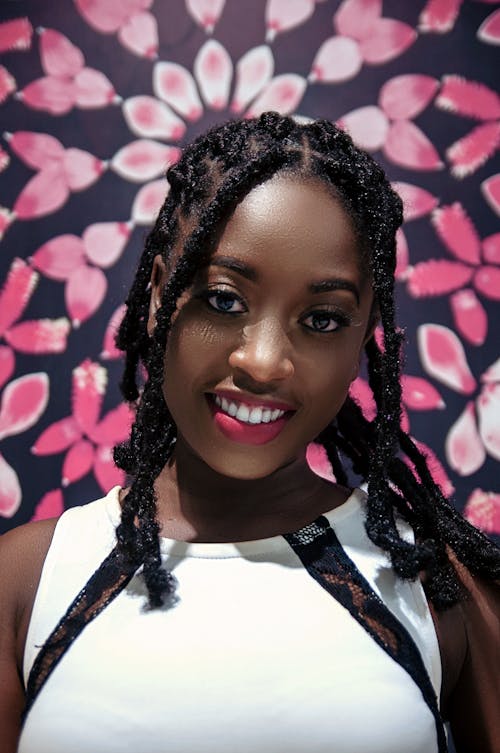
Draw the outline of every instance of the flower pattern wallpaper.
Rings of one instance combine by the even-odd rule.
[[[126,480],[112,462],[112,446],[127,437],[133,409],[121,402],[118,386],[122,364],[113,338],[144,239],[168,189],[164,171],[179,158],[180,147],[209,126],[235,116],[250,117],[270,109],[304,118],[327,118],[339,124],[383,165],[405,205],[405,223],[398,237],[397,293],[400,324],[406,335],[402,422],[428,456],[436,480],[468,519],[493,536],[500,535],[500,367],[499,348],[500,254],[500,172],[497,153],[500,141],[500,98],[498,94],[500,3],[480,0],[167,0],[3,0],[0,13],[0,532],[25,522],[59,514],[64,508],[88,501]],[[373,415],[373,398],[362,376],[351,388],[367,415]],[[329,475],[321,449],[311,444],[308,458],[319,473]]]

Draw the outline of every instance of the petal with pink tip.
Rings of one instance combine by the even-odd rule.
[[[18,510],[22,499],[22,493],[17,473],[4,458],[0,453],[0,516],[8,518],[12,517]]]
[[[72,385],[72,407],[73,417],[82,431],[87,433],[93,429],[97,423],[101,409],[103,398],[106,391],[108,378],[106,368],[86,358],[80,365],[73,370]]]
[[[203,99],[207,106],[217,110],[223,109],[227,106],[233,71],[233,67],[231,59],[224,47],[214,39],[209,39],[200,49],[194,61],[193,69]]]
[[[17,86],[16,82],[14,78],[5,67],[0,65],[0,105],[4,102],[12,92],[16,90]]]
[[[494,212],[498,215],[500,215],[500,174],[496,174],[484,180],[481,184],[481,190],[484,197]]]
[[[418,327],[417,332],[418,347],[421,361],[426,372],[448,387],[462,394],[470,394],[475,390],[476,382],[469,368],[466,358],[464,348],[455,333],[447,327],[436,324],[425,324]]]
[[[14,372],[15,364],[15,357],[11,348],[4,345],[0,345],[0,389],[4,385]]]
[[[83,241],[78,236],[70,234],[66,234],[56,237],[50,240],[38,248],[34,254],[30,259],[32,266],[47,277],[54,280],[61,281],[67,280],[71,273],[85,261],[85,252]]]
[[[142,225],[149,225],[153,223],[157,216],[169,191],[169,185],[167,179],[161,179],[146,184],[140,188],[134,200],[132,208],[132,221],[137,224]]]
[[[349,133],[355,143],[360,147],[368,151],[374,151],[380,149],[384,144],[389,128],[389,122],[384,112],[379,108],[375,106],[365,106],[352,111],[341,117],[337,122],[338,126]]]
[[[156,58],[158,53],[158,28],[156,20],[151,13],[145,11],[134,14],[119,30],[118,38],[125,47],[137,56],[149,59]]]
[[[12,223],[14,221],[15,217],[14,213],[4,207],[0,206],[0,240],[2,239],[6,231]]]
[[[257,117],[265,111],[272,110],[279,112],[281,114],[288,114],[294,111],[298,106],[304,93],[307,83],[303,77],[295,74],[283,74],[272,79],[270,82],[250,107],[246,114],[247,117]]]
[[[62,166],[55,163],[39,171],[25,186],[16,200],[13,209],[18,218],[23,220],[32,219],[53,213],[63,205],[69,196],[69,190],[67,186]]]
[[[405,222],[425,216],[437,206],[439,200],[433,195],[424,189],[409,183],[398,181],[394,181],[392,184],[393,189],[398,193],[403,202],[404,220]]]
[[[483,239],[482,244],[482,253],[484,261],[494,264],[500,265],[500,232],[491,235]]]
[[[69,448],[64,460],[62,471],[62,485],[65,487],[74,482],[80,479],[88,473],[92,469],[95,453],[93,445],[88,440],[82,439]]]
[[[477,404],[479,431],[482,440],[489,455],[497,460],[500,460],[500,384],[485,383],[477,400]]]
[[[33,515],[31,519],[31,522],[43,520],[60,516],[64,510],[64,501],[62,492],[59,488],[46,493],[37,504]]]
[[[116,309],[108,323],[105,332],[103,342],[103,349],[100,355],[101,358],[105,360],[112,360],[117,359],[123,356],[123,352],[116,347],[115,342],[116,335],[126,310],[125,304],[122,304]]]
[[[59,453],[69,448],[72,444],[80,439],[82,435],[81,431],[73,417],[67,417],[53,423],[43,431],[36,441],[32,449],[32,453],[36,455],[47,455]]]
[[[315,4],[314,0],[267,0],[265,16],[266,22],[266,41],[273,41],[277,34],[295,27],[305,22],[313,13]]]
[[[20,317],[27,305],[38,281],[38,274],[32,270],[24,260],[16,258],[12,261],[5,283],[0,293],[0,335],[3,335],[8,328]]]
[[[129,437],[131,425],[134,418],[134,413],[127,404],[122,403],[114,409],[108,412],[99,424],[89,430],[89,437],[96,443],[102,445],[112,445],[124,441]]]
[[[450,31],[453,27],[458,16],[459,10],[463,0],[428,0],[423,10],[421,11],[419,19],[419,31],[424,32],[446,33]]]
[[[225,0],[186,0],[186,8],[194,20],[204,28],[207,33],[212,33],[214,28],[222,13],[225,4]]]
[[[458,201],[450,205],[439,207],[433,212],[432,221],[438,235],[447,248],[454,256],[462,261],[475,265],[479,264],[481,260],[481,245],[479,236],[471,220],[462,206]]]
[[[312,82],[337,83],[351,79],[360,71],[363,62],[358,43],[351,38],[340,36],[333,36],[324,41],[318,50],[314,59],[308,79]]]
[[[500,494],[492,492],[486,492],[480,489],[475,489],[468,499],[463,512],[464,516],[470,523],[488,534],[500,534]]]
[[[482,374],[481,378],[481,382],[487,383],[488,382],[500,382],[500,357]]]
[[[42,319],[31,321],[24,321],[12,327],[5,335],[6,341],[18,352],[34,354],[62,353],[66,348],[68,335],[70,330],[70,324],[67,318],[62,317],[57,319]]]
[[[419,74],[407,74],[394,77],[385,83],[380,90],[379,99],[379,105],[390,119],[394,120],[407,119],[412,119],[423,111],[431,101],[439,87],[439,81],[433,77]]]
[[[0,148],[0,172],[2,172],[7,168],[10,163],[10,157],[1,146]]]
[[[105,0],[74,0],[76,8],[88,24],[101,33],[109,33],[116,32],[125,22],[130,12],[128,3]]]
[[[47,374],[42,372],[22,376],[7,384],[2,395],[0,407],[0,439],[21,433],[32,427],[37,422],[47,406],[49,394],[49,380]]]
[[[194,80],[189,72],[181,65],[170,62],[159,62],[153,68],[153,89],[157,97],[163,100],[182,116],[192,121],[199,119],[203,113],[203,109]]]
[[[500,98],[497,93],[482,83],[468,80],[458,75],[449,75],[443,77],[442,87],[435,103],[439,108],[465,116],[481,120],[488,120],[500,118]]]
[[[486,18],[480,26],[477,32],[477,37],[482,41],[489,44],[500,45],[500,9],[495,11]]]
[[[63,165],[64,173],[67,184],[71,191],[78,191],[83,190],[93,184],[101,175],[104,169],[103,162],[88,152],[75,148],[70,148],[65,151],[63,159]]]
[[[115,486],[123,487],[125,483],[125,473],[114,465],[112,447],[97,447],[94,463],[94,474],[97,481],[103,492],[106,493]]]
[[[463,138],[457,141],[448,148],[446,152],[446,157],[452,165],[451,171],[454,176],[458,178],[462,178],[473,173],[480,167],[495,153],[499,146],[500,142],[500,123],[487,123],[478,126]]]
[[[30,48],[33,34],[33,28],[28,18],[18,18],[0,23],[0,52],[8,52],[18,50],[26,50]]]
[[[455,472],[461,476],[468,476],[476,472],[484,463],[486,456],[485,450],[477,430],[474,406],[472,401],[467,403],[466,408],[448,432],[445,444],[445,452],[448,463]]]
[[[107,279],[103,272],[98,268],[82,265],[73,272],[68,279],[65,289],[65,302],[68,313],[74,327],[78,327],[85,321],[95,313],[103,301],[107,291]]]
[[[311,443],[307,446],[306,455],[306,459],[309,466],[314,473],[319,476],[333,482],[336,480],[334,475],[325,449],[321,444],[315,443]]]
[[[364,61],[369,64],[376,65],[383,64],[399,56],[413,44],[417,37],[416,31],[408,25],[400,21],[386,18],[381,18],[372,25],[369,35],[360,41],[360,51]]]
[[[402,375],[401,381],[402,393],[402,398],[406,407],[412,410],[432,410],[445,408],[445,404],[441,396],[434,386],[424,378],[407,375]]]
[[[42,67],[45,73],[49,76],[54,76],[60,78],[72,78],[81,70],[85,62],[84,57],[80,49],[73,44],[65,35],[52,29],[45,28],[40,31],[40,54]]]
[[[44,133],[40,133],[25,131],[19,131],[7,136],[7,140],[10,147],[19,158],[28,166],[34,169],[39,170],[51,165],[55,162],[60,162],[64,155],[64,148],[59,140],[54,137]]]
[[[399,281],[403,281],[407,279],[410,270],[409,261],[409,250],[405,235],[401,227],[397,229],[396,236],[396,261],[395,278]]]
[[[455,490],[453,485],[446,472],[443,465],[433,450],[422,442],[418,441],[413,437],[413,441],[417,447],[424,456],[431,475],[434,481],[440,488],[444,496],[447,498],[451,497]]]
[[[351,384],[349,391],[349,395],[358,405],[361,409],[366,419],[370,421],[373,420],[376,414],[376,406],[372,391],[367,382],[362,378],[358,376]]]
[[[24,104],[34,109],[45,111],[53,115],[60,115],[65,114],[71,110],[74,104],[74,95],[72,82],[50,76],[47,76],[36,80],[27,85],[18,95]]]
[[[131,228],[126,222],[107,222],[105,223],[95,223],[87,227],[82,236],[86,255],[89,261],[102,268],[110,268],[121,256],[130,236]]]
[[[474,270],[464,264],[440,259],[433,259],[416,264],[407,274],[408,286],[408,292],[415,298],[444,295],[461,288],[471,280]]]
[[[334,16],[333,21],[334,27],[338,34],[353,38],[359,41],[368,36],[371,32],[373,24],[380,18],[382,11],[382,0],[345,0],[340,5]]]
[[[155,98],[148,96],[137,96],[125,100],[122,106],[125,119],[131,131],[141,137],[179,140],[184,135],[186,128],[184,123],[172,110],[169,106]]]
[[[385,155],[394,163],[410,169],[423,170],[437,170],[442,168],[443,164],[434,146],[427,137],[414,123],[402,120],[393,122],[389,128],[384,148]]]
[[[488,320],[487,315],[481,303],[478,299],[473,290],[468,288],[454,293],[450,298],[450,303],[453,317],[456,328],[465,339],[472,344],[478,346],[483,344],[486,338],[488,326]]]
[[[270,48],[266,45],[262,45],[249,50],[238,62],[236,68],[236,82],[235,89],[231,106],[231,111],[235,113],[240,113],[261,90],[268,84],[272,77],[274,70],[274,59]]]
[[[110,167],[119,175],[129,181],[138,182],[148,181],[165,172],[170,164],[175,162],[179,155],[179,149],[163,145],[151,140],[141,139],[128,144],[118,151],[112,159]]]
[[[489,299],[496,301],[500,301],[500,268],[491,266],[484,265],[476,271],[474,278],[474,285],[477,291]]]
[[[108,78],[101,72],[85,66],[75,77],[73,83],[73,95],[75,103],[81,108],[99,108],[107,106],[114,101],[116,94],[114,88]]]

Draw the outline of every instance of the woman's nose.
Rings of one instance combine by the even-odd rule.
[[[234,369],[246,372],[255,381],[264,383],[283,380],[293,375],[294,367],[291,355],[291,344],[287,334],[278,320],[274,318],[266,318],[253,325],[246,326],[243,330],[241,343],[231,353],[229,357],[229,365]]]

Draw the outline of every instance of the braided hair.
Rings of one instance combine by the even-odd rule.
[[[117,528],[118,549],[127,561],[142,565],[151,607],[159,606],[174,587],[173,576],[162,568],[154,481],[175,450],[176,427],[163,397],[164,355],[172,319],[180,295],[190,286],[198,269],[209,261],[218,235],[237,205],[255,186],[282,172],[319,180],[333,192],[353,221],[363,261],[369,268],[383,336],[380,347],[372,336],[366,345],[368,376],[378,412],[370,422],[353,399],[348,396],[336,417],[317,438],[324,447],[338,482],[346,483],[345,459],[350,462],[354,471],[367,480],[368,493],[366,527],[369,538],[388,553],[397,576],[412,579],[424,571],[427,594],[438,610],[449,607],[460,598],[460,587],[447,553],[451,549],[473,574],[498,578],[500,561],[499,549],[456,511],[432,479],[424,457],[410,437],[401,430],[401,333],[396,327],[394,295],[395,234],[402,221],[402,205],[381,168],[342,131],[325,119],[303,124],[271,112],[254,119],[232,121],[207,131],[186,148],[179,162],[167,171],[170,190],[146,243],[126,305],[126,312],[117,336],[117,346],[125,352],[125,368],[121,386],[125,400],[138,402],[129,440],[115,448],[115,463],[129,474],[132,482],[123,502],[121,520]],[[147,334],[154,257],[159,254],[172,271],[165,285],[153,333]],[[415,543],[403,539],[396,524],[395,512],[413,526]],[[173,264],[172,249],[184,240],[180,258]],[[140,376],[146,372],[145,382],[140,389]]]

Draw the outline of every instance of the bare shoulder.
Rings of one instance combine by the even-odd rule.
[[[44,561],[51,543],[58,518],[53,518],[46,520],[28,523],[3,534],[0,538],[0,594],[13,596],[18,591],[21,602],[32,589],[36,590]]]

